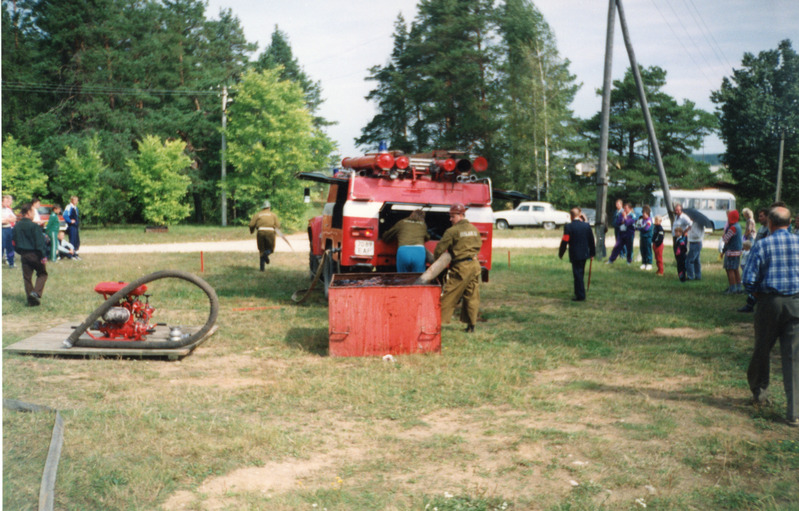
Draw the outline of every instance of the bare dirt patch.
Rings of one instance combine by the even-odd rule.
[[[679,495],[711,481],[692,469],[660,455],[671,448],[670,437],[690,434],[697,416],[713,418],[725,414],[724,431],[742,438],[757,436],[744,412],[736,422],[727,399],[698,398],[684,392],[686,387],[700,383],[702,377],[669,377],[616,374],[611,363],[589,361],[536,374],[541,386],[541,401],[551,405],[528,412],[499,408],[438,410],[415,419],[410,427],[401,421],[355,421],[329,412],[317,417],[313,424],[302,425],[310,431],[323,427],[337,434],[306,455],[279,461],[266,460],[263,466],[238,469],[220,477],[207,478],[196,490],[176,493],[165,505],[165,509],[220,509],[234,502],[235,494],[250,493],[272,496],[301,487],[312,491],[338,484],[364,487],[373,484],[390,485],[413,494],[495,495],[521,502],[533,501],[536,494],[563,498],[580,486],[600,487],[594,498],[597,503],[625,505],[637,498],[649,498],[652,482],[643,478],[619,480],[615,475],[627,473],[630,466],[641,466],[641,473],[682,473],[668,479],[680,482],[656,490],[663,495]],[[369,467],[376,463],[392,465],[391,475],[376,481]],[[662,408],[666,426],[651,423],[651,413],[644,408]],[[346,481],[338,478],[344,471],[352,474]],[[651,430],[658,427],[667,428],[663,434]]]
[[[689,339],[698,339],[719,334],[724,331],[720,328],[716,328],[712,330],[703,330],[684,327],[685,328],[655,328],[653,331],[656,335],[666,337],[677,337]]]

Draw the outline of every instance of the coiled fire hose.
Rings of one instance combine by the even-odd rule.
[[[190,273],[178,270],[162,270],[142,277],[128,284],[110,297],[89,315],[85,321],[77,327],[73,331],[63,342],[64,348],[79,347],[129,349],[173,349],[186,346],[200,339],[208,333],[216,322],[219,310],[219,300],[214,289],[204,280]],[[200,288],[208,296],[210,304],[209,316],[205,324],[200,330],[177,341],[101,341],[90,339],[78,339],[83,333],[110,309],[131,292],[140,286],[147,283],[166,278],[174,278],[188,281]]]

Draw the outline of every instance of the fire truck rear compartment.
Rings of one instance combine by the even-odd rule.
[[[379,235],[381,236],[399,221],[409,216],[412,211],[422,208],[425,212],[425,220],[431,240],[439,240],[451,225],[449,218],[448,205],[439,205],[421,204],[386,202],[380,210],[379,217]]]

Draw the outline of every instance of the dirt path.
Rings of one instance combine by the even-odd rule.
[[[159,252],[163,253],[174,252],[180,253],[199,252],[251,252],[255,250],[255,239],[236,241],[198,242],[146,244],[132,245],[81,245],[81,254],[136,253],[142,253]],[[558,248],[560,241],[560,232],[553,233],[553,237],[541,238],[493,238],[493,248]],[[276,252],[288,252],[305,253],[309,252],[308,239],[306,233],[298,233],[287,236],[291,247],[283,239],[277,238]],[[612,236],[606,239],[606,247],[613,248],[613,240]],[[670,240],[666,240],[666,245],[670,244]]]

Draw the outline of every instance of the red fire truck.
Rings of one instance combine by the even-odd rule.
[[[416,209],[423,208],[431,240],[425,246],[431,253],[446,229],[450,227],[449,207],[456,202],[467,206],[466,217],[481,233],[483,244],[479,254],[483,281],[487,281],[491,265],[492,234],[494,221],[491,205],[493,198],[520,200],[527,198],[523,193],[492,190],[491,179],[478,177],[487,167],[487,159],[480,157],[470,159],[463,153],[436,151],[424,154],[406,155],[397,151],[387,151],[356,158],[345,158],[342,162],[342,170],[333,175],[315,172],[297,174],[298,178],[329,184],[328,196],[322,215],[309,220],[310,268],[313,276],[321,263],[326,295],[332,274],[375,271],[395,272],[396,242],[386,243],[380,239],[382,233]]]

